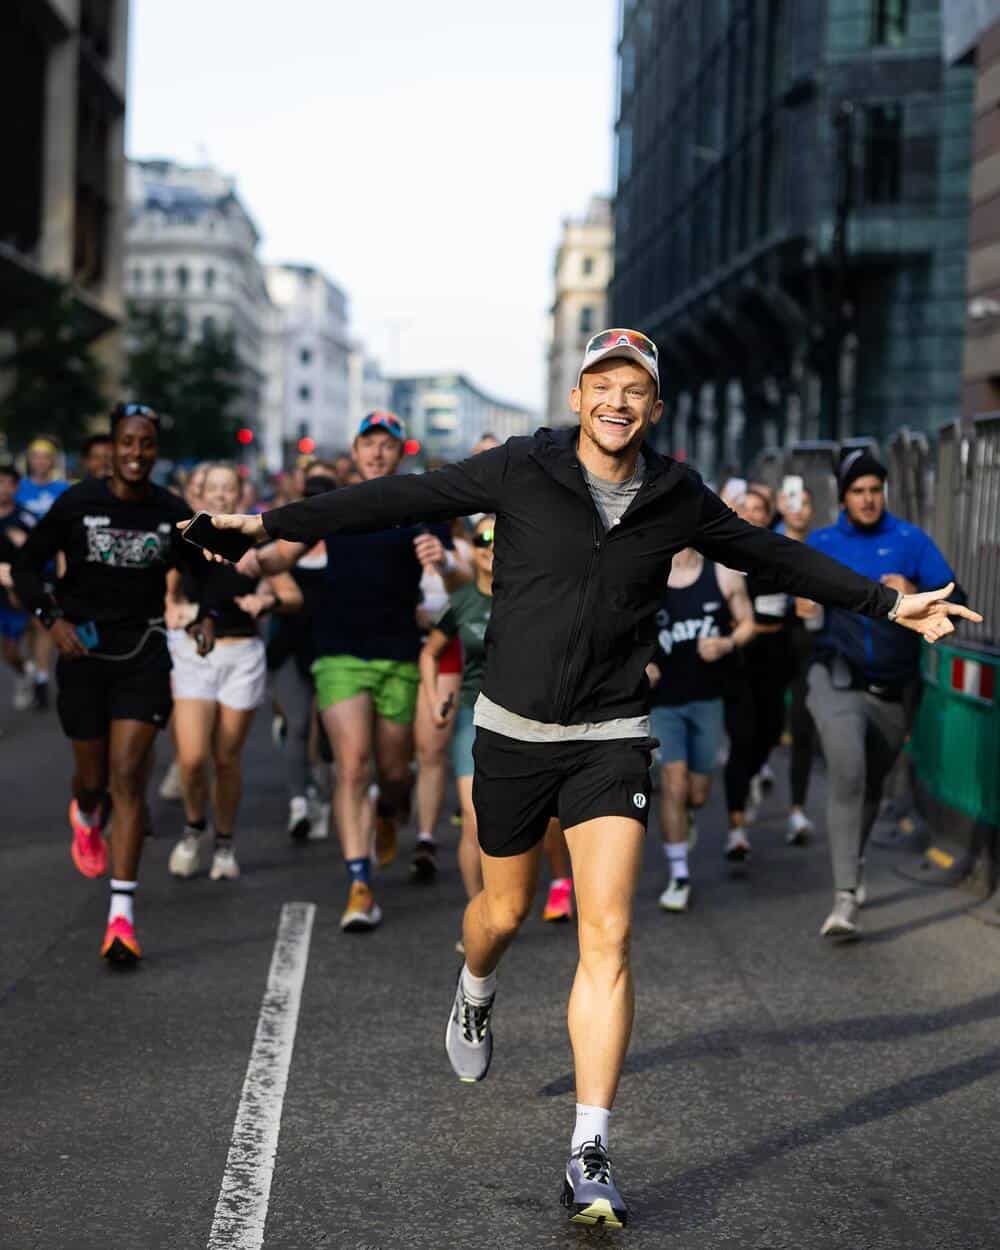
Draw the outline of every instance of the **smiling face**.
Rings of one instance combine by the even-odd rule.
[[[358,436],[354,441],[353,450],[356,465],[363,481],[390,475],[396,471],[402,457],[403,445],[401,441],[383,429],[376,428]]]
[[[145,417],[136,415],[122,419],[115,424],[112,435],[112,476],[129,487],[136,487],[147,482],[155,465],[158,453],[158,436],[156,424]]]
[[[656,386],[650,374],[643,368],[627,359],[613,358],[599,362],[583,373],[580,386],[570,392],[570,408],[580,416],[581,442],[586,440],[603,455],[617,459],[632,453],[641,443],[649,427],[660,419],[664,405],[657,397]]]
[[[884,483],[875,473],[857,478],[845,492],[843,502],[849,519],[853,524],[863,527],[872,526],[880,520],[885,509]]]
[[[202,509],[214,515],[236,512],[239,506],[241,487],[241,480],[235,468],[227,465],[218,465],[209,468],[205,475],[201,498]]]

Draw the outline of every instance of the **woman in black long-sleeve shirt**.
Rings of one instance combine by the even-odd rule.
[[[107,871],[108,851],[103,837],[110,799],[115,814],[111,842],[111,906],[101,954],[113,962],[132,963],[142,956],[134,929],[133,900],[143,837],[143,811],[147,761],[157,730],[166,724],[171,711],[170,660],[162,627],[167,571],[185,565],[196,575],[205,568],[198,550],[181,539],[176,523],[192,516],[187,504],[149,480],[158,454],[158,421],[152,410],[136,404],[119,405],[112,417],[112,477],[86,480],[64,492],[32,532],[13,568],[14,585],[22,602],[48,630],[58,650],[58,711],[64,733],[72,742],[75,765],[69,814],[73,832],[72,859],[83,876],[98,877]],[[211,596],[203,596],[192,631],[203,654],[210,650],[214,641]],[[67,569],[52,595],[46,590],[42,570],[59,551],[64,553]]]

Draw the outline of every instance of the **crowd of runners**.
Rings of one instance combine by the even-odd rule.
[[[621,1226],[628,1214],[609,1167],[609,1116],[631,1028],[633,993],[627,956],[633,897],[650,806],[658,802],[663,848],[661,909],[684,914],[696,896],[698,856],[718,855],[747,872],[755,817],[780,740],[790,743],[788,855],[814,835],[808,788],[813,760],[823,755],[834,903],[819,932],[834,940],[858,936],[866,842],[913,715],[921,635],[931,643],[951,630],[951,615],[972,616],[945,558],[926,534],[887,511],[885,469],[869,451],[851,451],[837,468],[841,512],[834,525],[816,527],[805,485],[776,494],[764,484],[731,477],[716,496],[689,467],[651,451],[643,440],[662,412],[656,346],[636,330],[605,330],[588,344],[568,407],[572,425],[501,443],[485,435],[467,460],[424,473],[405,472],[403,421],[386,411],[362,420],[349,453],[301,464],[266,502],[234,463],[197,464],[156,485],[159,417],[139,402],[117,405],[106,432],[87,440],[74,485],[59,476],[60,449],[45,436],[26,447],[23,472],[0,464],[0,635],[19,713],[47,707],[51,673],[60,723],[74,754],[68,806],[73,864],[86,878],[110,877],[110,906],[100,954],[117,965],[141,959],[134,904],[157,734],[170,761],[159,794],[179,804],[169,872],[231,883],[238,879],[242,756],[255,715],[270,719],[276,784],[286,788],[290,840],[338,839],[345,867],[342,931],[373,931],[382,921],[376,872],[404,854],[415,889],[434,880],[446,860],[456,861],[469,902],[454,931],[463,960],[448,1019],[446,1053],[461,1081],[480,1081],[490,1067],[497,964],[535,905],[549,922],[577,921],[580,961],[568,1009],[577,1076],[577,1111],[563,1193],[573,1220]],[[716,770],[724,782],[727,828],[697,825]],[[213,517],[199,547],[184,532],[196,513]],[[236,537],[250,550],[231,561],[211,554]],[[542,866],[549,883],[536,905]]]

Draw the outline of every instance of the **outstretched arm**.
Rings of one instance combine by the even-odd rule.
[[[237,530],[258,542],[282,539],[311,544],[331,534],[363,533],[421,521],[440,521],[477,512],[496,512],[509,459],[506,444],[450,466],[422,474],[393,475],[349,486],[277,508],[259,516],[222,515],[212,518],[216,528]]]

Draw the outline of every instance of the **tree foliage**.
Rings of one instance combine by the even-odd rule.
[[[92,316],[75,300],[68,285],[49,282],[34,297],[23,300],[5,328],[12,333],[13,349],[0,354],[0,372],[10,374],[12,383],[0,400],[0,426],[12,446],[22,445],[39,433],[54,434],[66,447],[76,444],[86,435],[89,421],[107,409],[107,401],[102,389],[103,371],[90,350],[95,331]]]
[[[176,459],[232,457],[236,449],[235,432],[245,421],[243,370],[231,332],[208,330],[200,339],[190,340],[182,312],[159,303],[146,305],[130,304],[128,311],[128,353],[126,384],[133,399],[151,405],[162,417],[160,445],[164,455]]]

